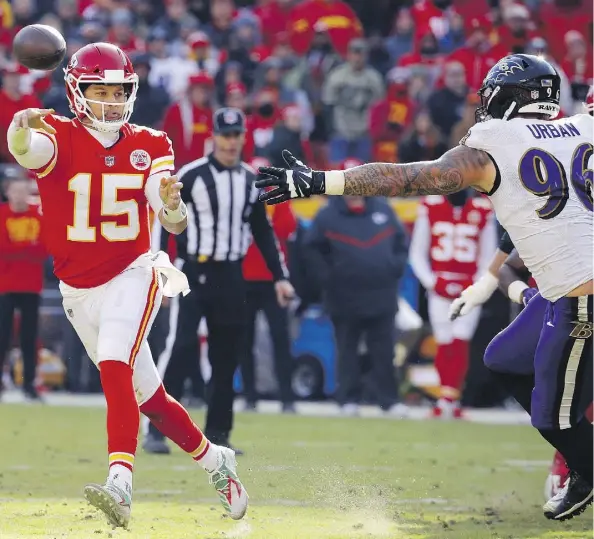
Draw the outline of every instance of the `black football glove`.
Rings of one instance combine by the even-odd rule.
[[[302,162],[298,160],[287,150],[283,150],[282,155],[289,169],[273,167],[260,167],[255,186],[259,189],[263,189],[259,196],[260,201],[270,204],[276,204],[297,198],[306,198],[313,195],[325,193],[325,172],[314,171]]]

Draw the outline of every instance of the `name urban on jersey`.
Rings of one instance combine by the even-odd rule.
[[[527,124],[526,126],[535,139],[548,138],[561,138],[578,136],[582,135],[577,128],[570,122],[560,123],[555,125],[551,124]]]

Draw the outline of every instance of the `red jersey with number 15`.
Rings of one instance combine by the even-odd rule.
[[[486,197],[478,196],[469,198],[462,207],[455,207],[446,197],[439,195],[425,196],[419,206],[419,211],[425,211],[429,221],[431,234],[430,257],[432,271],[436,274],[455,274],[472,277],[476,274],[479,257],[479,249],[481,234],[492,215],[492,206]]]
[[[36,171],[38,185],[47,233],[46,246],[54,261],[54,272],[61,281],[74,288],[89,288],[98,286],[111,280],[150,248],[149,209],[145,189],[146,181],[151,174],[174,169],[174,156],[170,141],[165,133],[128,123],[121,128],[118,142],[106,149],[79,121],[58,116],[46,116],[46,121],[56,129],[55,135],[48,135],[54,143],[54,155],[49,163]]]

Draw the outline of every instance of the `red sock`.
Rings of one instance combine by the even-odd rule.
[[[165,388],[161,385],[150,399],[140,406],[140,411],[147,416],[160,432],[175,443],[183,450],[188,453],[197,461],[201,461],[210,448],[210,443],[199,428],[192,420],[185,408],[176,400],[165,392]]]
[[[456,383],[455,362],[454,358],[455,350],[454,342],[439,345],[435,360],[435,366],[440,378],[441,389],[440,390],[440,398],[452,402],[459,399],[459,391]]]
[[[99,364],[101,382],[107,405],[107,423],[109,466],[116,464],[122,465],[132,471],[137,444],[139,425],[139,411],[132,379],[133,372],[128,364],[118,361],[104,361]]]
[[[460,392],[464,384],[469,364],[469,342],[455,338],[451,345],[451,385]]]

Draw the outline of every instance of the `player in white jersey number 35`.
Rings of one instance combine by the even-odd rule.
[[[592,397],[591,365],[592,361],[593,281],[593,205],[592,190],[593,118],[586,113],[554,121],[559,114],[560,78],[554,67],[541,57],[515,53],[502,59],[488,73],[479,92],[481,106],[477,111],[477,122],[457,146],[435,161],[404,164],[372,163],[341,171],[314,171],[285,151],[283,155],[289,168],[261,167],[257,187],[269,188],[259,198],[272,204],[317,194],[339,195],[388,196],[446,195],[470,187],[486,194],[492,202],[497,218],[506,229],[547,303],[538,345],[534,357],[535,386],[515,389],[529,395],[532,423],[546,440],[563,454],[571,471],[570,479],[561,493],[545,504],[544,513],[549,519],[564,520],[579,514],[592,502],[593,462],[593,426],[584,414]]]

